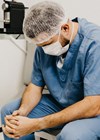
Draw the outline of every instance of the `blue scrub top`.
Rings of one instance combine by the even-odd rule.
[[[46,85],[51,95],[64,107],[66,107],[75,103],[81,100],[86,96],[89,96],[100,95],[100,27],[92,23],[91,23],[84,19],[80,19],[78,18],[79,27],[78,32],[74,40],[69,49],[64,61],[63,67],[61,69],[57,67],[57,63],[61,57],[57,56],[52,56],[44,53],[42,47],[37,47],[35,54],[33,69],[32,78],[32,83],[38,86],[44,86]]]

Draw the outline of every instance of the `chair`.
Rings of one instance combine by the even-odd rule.
[[[35,132],[35,140],[41,140],[42,137],[42,139],[51,140],[56,140],[56,136],[43,131],[39,131],[41,132]]]

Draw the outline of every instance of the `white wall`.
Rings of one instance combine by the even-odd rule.
[[[91,21],[99,25],[100,25],[100,19],[99,15],[100,11],[100,0],[53,0],[51,1],[55,1],[61,4],[65,9],[66,13],[67,13],[67,10],[71,18],[78,16],[78,17],[82,17],[86,18]],[[21,2],[22,2],[26,5],[24,6],[29,6],[29,7],[33,5],[33,4],[44,0],[15,0]],[[0,5],[2,5],[3,0],[0,0]],[[0,18],[1,16],[1,7],[0,9]]]
[[[17,48],[15,44],[8,39],[7,40],[4,36],[4,39],[0,39],[0,106],[1,106],[6,103],[13,99],[18,98],[18,97],[21,93],[21,91],[23,87],[23,81],[24,69],[25,59],[25,55],[21,50]],[[18,40],[17,43],[19,43],[24,50],[26,49],[25,42],[24,40]]]
[[[68,13],[71,18],[78,16],[78,17],[82,17],[86,18],[91,21],[99,25],[100,25],[100,16],[99,18],[100,10],[100,0],[51,0],[59,3],[64,7],[64,8],[66,12],[67,13]],[[31,6],[35,3],[42,1],[44,0],[29,0],[31,1],[25,0],[18,0],[16,1],[21,1],[25,3],[26,6]]]

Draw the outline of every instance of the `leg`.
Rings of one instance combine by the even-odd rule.
[[[21,99],[18,99],[14,101],[13,102],[6,105],[1,109],[1,120],[2,124],[6,125],[5,124],[5,123],[4,119],[6,115],[11,115],[13,111],[18,109],[19,108]],[[14,140],[12,138],[8,138],[5,134],[4,137],[4,139],[7,140]]]
[[[100,117],[94,117],[96,118],[83,119],[74,121],[67,124],[63,127],[62,131],[58,134],[57,139],[58,140],[99,140],[100,136]]]
[[[20,105],[21,99],[18,99],[16,100],[11,103],[4,106],[1,110],[1,120],[2,124],[6,125],[5,124],[5,123],[4,119],[6,115],[11,115],[13,112],[14,111],[18,109]],[[20,140],[26,140],[31,139],[29,140],[34,140],[34,135],[32,134],[30,135],[29,135],[25,137],[20,138]],[[5,134],[4,137],[4,139],[7,140],[14,140],[12,138],[8,138]]]
[[[45,116],[53,113],[56,112],[60,111],[62,108],[51,96],[51,95],[46,94],[45,96],[44,94],[39,104],[31,111],[27,117],[32,118],[37,118]],[[1,111],[1,118],[2,124],[5,124],[4,117],[7,115],[9,115],[13,113],[13,111],[18,109],[20,105],[21,99],[17,99],[19,100],[16,100],[13,102],[9,104],[4,106]],[[20,140],[27,140],[31,139],[29,140],[34,140],[34,137],[32,133],[31,135],[30,135],[20,138]],[[7,136],[4,135],[5,140],[12,140],[12,139],[7,137]]]

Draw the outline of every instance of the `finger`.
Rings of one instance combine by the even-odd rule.
[[[17,135],[15,137],[15,134],[8,133],[7,129],[3,126],[2,127],[3,131],[5,135],[11,138],[18,139],[21,137]]]
[[[19,138],[20,136],[16,130],[12,129],[7,126],[5,126],[5,130],[10,134],[13,134],[14,138]]]
[[[17,110],[13,112],[12,115],[15,116],[20,114],[19,110]]]
[[[10,120],[14,117],[11,115],[6,115],[6,117],[4,117],[8,120]]]
[[[12,129],[15,129],[16,127],[16,125],[12,124],[5,118],[6,125]]]
[[[7,116],[4,118],[8,120],[8,121],[11,120],[18,120],[17,117],[18,116],[14,116],[11,115]]]
[[[15,130],[10,128],[10,127],[6,125],[5,128],[8,133],[14,133],[15,131]]]
[[[20,117],[21,116],[14,116],[13,119],[17,121],[19,121]]]
[[[18,126],[19,124],[19,122],[15,120],[11,120],[9,121],[12,125],[13,124]]]
[[[21,137],[14,137],[15,139],[19,139]]]
[[[13,134],[9,134],[5,128],[4,125],[2,127],[4,134],[10,138],[14,138],[14,135]]]
[[[14,137],[21,137],[21,136],[17,131],[14,135]]]

